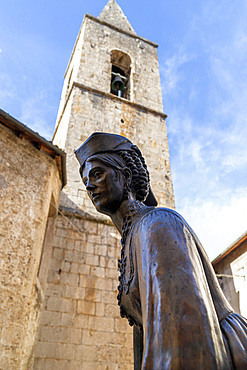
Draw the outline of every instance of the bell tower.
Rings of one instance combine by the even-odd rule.
[[[110,0],[97,18],[86,14],[82,23],[72,54],[65,73],[64,82],[53,140],[54,144],[67,152],[67,185],[62,194],[60,204],[60,213],[57,218],[55,236],[51,243],[52,257],[49,263],[49,272],[35,356],[34,369],[133,369],[132,329],[126,319],[120,318],[119,308],[117,304],[118,264],[121,248],[120,237],[108,217],[96,212],[87,195],[79,175],[79,166],[73,152],[94,132],[99,131],[124,135],[140,148],[145,159],[150,173],[152,188],[160,206],[174,208],[174,202],[165,118],[163,110],[157,51],[157,44],[137,35],[115,0]]]
[[[78,171],[78,165],[74,156],[74,152],[91,133],[95,131],[111,132],[125,136],[139,146],[142,151],[150,172],[152,187],[160,205],[174,208],[174,202],[169,160],[169,155],[165,120],[166,116],[163,112],[162,98],[157,53],[157,44],[137,35],[119,6],[115,0],[110,0],[97,18],[86,14],[80,30],[68,65],[65,73],[64,84],[57,119],[53,142],[67,152],[68,183],[62,201],[65,206],[78,207],[95,214],[81,182]]]

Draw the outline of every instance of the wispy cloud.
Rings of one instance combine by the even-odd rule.
[[[178,210],[187,220],[195,231],[202,243],[210,258],[213,259],[225,249],[241,235],[246,231],[246,220],[247,198],[247,187],[234,191],[220,193],[217,201],[203,199],[199,198],[195,199],[184,199],[183,204]]]
[[[245,231],[247,223],[246,211],[247,199],[245,186],[247,181],[247,148],[246,144],[247,130],[246,118],[247,114],[247,66],[245,61],[247,53],[247,41],[246,6],[243,1],[237,4],[223,1],[215,2],[211,1],[202,5],[200,12],[194,15],[186,34],[174,51],[162,64],[161,73],[163,84],[164,104],[168,118],[168,130],[171,158],[171,162],[177,208],[190,220],[193,226],[206,245],[210,246],[210,253],[213,258]]]
[[[166,93],[173,94],[171,93],[176,93],[180,86],[181,79],[183,79],[183,75],[181,72],[181,67],[186,63],[190,61],[194,58],[194,55],[190,55],[184,51],[182,46],[180,46],[180,50],[175,54],[165,60],[164,64],[161,64],[160,68],[161,72],[161,73],[164,77],[165,81],[166,81],[165,88]]]

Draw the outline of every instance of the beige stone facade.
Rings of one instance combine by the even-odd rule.
[[[247,317],[247,248],[247,231],[236,241],[212,262],[213,266],[218,278],[221,287],[225,295],[229,302],[237,313],[239,313],[245,317]]]
[[[45,246],[45,231],[56,215],[56,207],[58,206],[61,188],[65,183],[65,172],[62,168],[65,154],[57,148],[2,111],[0,111],[0,150],[1,154],[0,167],[0,212],[1,216],[0,229],[1,256],[0,281],[1,285],[0,302],[0,369],[26,369],[31,367],[32,361],[32,355],[44,294],[46,279],[43,257],[47,252]]]
[[[171,176],[169,162],[169,155],[164,114],[157,112],[153,112],[143,107],[136,107],[133,103],[111,95],[89,90],[78,84],[73,84],[73,91],[70,96],[73,98],[73,103],[70,118],[70,125],[67,135],[67,140],[65,148],[67,155],[67,165],[68,183],[63,195],[63,205],[74,208],[76,206],[92,214],[96,217],[100,217],[96,212],[87,196],[86,192],[79,175],[78,164],[73,151],[80,146],[92,132],[99,131],[112,132],[123,135],[129,138],[141,148],[143,155],[150,170],[151,182],[154,192],[160,204],[173,208],[174,204]],[[156,160],[158,155],[159,161]]]
[[[118,271],[117,267],[121,249],[120,237],[108,218],[96,212],[88,198],[78,172],[79,168],[74,152],[93,131],[110,132],[126,136],[140,147],[150,170],[152,187],[160,205],[174,208],[174,200],[170,168],[165,116],[163,109],[156,44],[137,36],[122,11],[114,0],[110,0],[98,18],[86,15],[83,22],[66,72],[53,142],[67,152],[67,185],[61,196],[60,209],[64,213],[57,218],[55,236],[52,243],[52,254],[38,340],[36,348],[34,369],[69,369],[120,369],[124,370],[133,369],[133,354],[132,331],[126,319],[121,319],[117,302]],[[112,73],[114,64],[122,70],[128,78],[128,92],[123,98],[113,94],[111,90]]]
[[[160,204],[175,208],[169,160],[169,153],[165,120],[166,116],[163,112],[162,98],[157,53],[157,45],[134,34],[125,31],[125,22],[126,18],[120,16],[118,6],[114,0],[109,2],[105,12],[97,18],[87,15],[85,16],[70,60],[66,71],[65,78],[53,141],[57,145],[66,151],[67,157],[68,184],[64,192],[67,198],[62,205],[73,207],[77,206],[97,216],[87,197],[78,172],[78,164],[74,155],[74,150],[78,148],[93,131],[104,131],[124,135],[134,142],[142,151],[150,170],[152,187]],[[131,61],[129,81],[130,89],[130,99],[120,98],[110,93],[111,87],[111,56],[114,50],[121,51],[124,55],[128,55]],[[119,28],[106,22],[120,17],[120,21]]]
[[[67,184],[59,200],[61,187],[65,185],[65,156],[63,152],[0,110],[0,148],[2,155],[0,162],[1,221],[0,240],[1,244],[0,349],[0,369],[69,370],[127,370],[133,369],[133,354],[132,329],[125,318],[121,320],[117,303],[118,265],[121,250],[120,237],[110,220],[96,212],[88,198],[80,178],[74,152],[93,131],[103,131],[124,135],[137,144],[142,151],[150,171],[152,187],[160,205],[175,208],[170,168],[165,116],[163,109],[156,44],[137,35],[115,0],[110,0],[98,18],[88,15],[84,19],[66,72],[53,142],[67,152]],[[246,316],[247,233],[216,259],[213,264],[223,290],[235,310]],[[126,91],[122,97],[112,92],[113,65],[125,72]]]
[[[78,213],[73,215],[64,209],[63,214],[69,219],[59,216],[56,223],[56,231],[52,246],[52,255],[45,301],[36,353],[35,369],[132,369],[133,358],[132,349],[132,330],[128,325],[127,320],[120,319],[119,308],[116,303],[117,285],[117,257],[119,257],[119,238],[113,225],[90,219],[87,215]]]

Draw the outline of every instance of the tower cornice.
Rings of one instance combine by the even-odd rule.
[[[103,91],[93,88],[77,82],[73,82],[67,98],[62,112],[59,120],[57,123],[53,136],[52,140],[53,140],[59,127],[62,118],[71,94],[73,90],[74,87],[77,87],[81,89],[101,96],[112,100],[119,101],[124,104],[126,104],[146,112],[148,112],[161,117],[165,119],[167,118],[167,115],[164,113],[150,108],[140,104],[132,102],[131,101]]]
[[[77,82],[74,82],[72,87],[74,86],[91,92],[113,100],[119,101],[125,104],[132,106],[136,108],[162,117],[165,119],[167,118],[167,115],[164,113],[150,108],[145,106],[131,101],[127,99],[122,98],[110,93],[109,93],[93,88],[87,86]]]

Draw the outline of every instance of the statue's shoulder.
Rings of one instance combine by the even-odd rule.
[[[186,224],[178,213],[172,209],[160,207],[155,208],[149,207],[142,215],[137,221],[136,224],[132,230],[131,239],[131,244],[134,250],[138,253],[141,251],[145,252],[150,251],[150,253],[155,250],[157,251],[161,248],[163,251],[164,245],[173,245],[178,246],[178,250],[185,246],[179,247],[179,241],[185,239],[184,234],[190,231],[189,230]]]
[[[157,219],[155,218],[162,219],[178,219],[182,221],[182,222],[186,222],[185,221],[181,215],[179,213],[172,209],[164,207],[146,207],[146,211],[142,216],[140,219],[140,221],[146,221],[149,219]]]
[[[179,223],[182,226],[187,224],[186,222],[180,214],[172,209],[163,207],[147,207],[142,213],[139,218],[136,225],[136,230],[142,233],[146,231],[150,232],[157,228],[166,227],[170,227],[176,224],[176,227]]]
[[[203,248],[196,234],[191,227],[187,222],[179,213],[172,209],[163,207],[148,207],[147,211],[139,218],[139,222],[136,226],[136,235],[146,235],[147,238],[151,237],[151,233],[153,235],[162,233],[165,237],[174,236],[178,237],[185,233],[189,233],[193,238],[197,245],[201,248]]]

